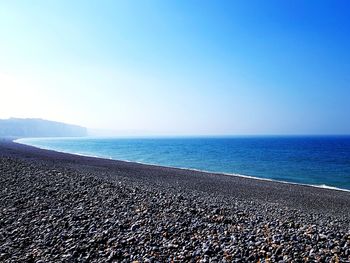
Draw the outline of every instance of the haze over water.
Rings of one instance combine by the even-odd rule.
[[[151,0],[147,1],[88,1],[76,0],[36,1],[0,1],[0,85],[2,100],[0,104],[0,117],[39,118],[80,125],[88,128],[112,131],[114,135],[138,136],[231,135],[350,134],[349,114],[350,110],[350,51],[350,1],[257,1],[194,1],[190,0],[168,1]]]
[[[350,190],[350,136],[308,136],[286,137],[274,137],[217,137],[207,138],[203,137],[163,138],[54,138],[19,139],[19,142],[43,148],[78,154],[95,156],[113,159],[130,161],[174,167],[197,169],[214,172],[238,174],[289,182],[327,187],[335,187]]]

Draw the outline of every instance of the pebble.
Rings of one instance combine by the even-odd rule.
[[[181,189],[162,189],[156,186],[144,185],[136,181],[122,177],[112,180],[98,177],[89,170],[79,170],[55,166],[51,163],[31,163],[12,158],[0,157],[0,262],[188,262],[303,262],[307,258],[312,261],[318,259],[326,263],[336,259],[342,262],[350,262],[350,229],[339,219],[329,220],[321,215],[309,214],[296,210],[291,211],[286,207],[265,203],[258,204],[242,199],[227,199]]]

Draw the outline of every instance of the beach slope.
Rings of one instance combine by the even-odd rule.
[[[300,262],[306,261],[335,262],[350,262],[350,196],[349,192],[210,173],[72,155],[34,148],[3,139],[0,143],[0,262],[84,262],[162,262],[166,261],[189,262]]]

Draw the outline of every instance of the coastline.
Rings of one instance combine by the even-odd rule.
[[[193,169],[185,169],[117,160],[79,155],[51,150],[42,149],[37,147],[16,143],[8,139],[0,141],[0,147],[6,146],[10,151],[10,156],[26,160],[35,161],[45,161],[54,162],[59,166],[70,166],[79,169],[82,165],[91,168],[108,170],[109,178],[113,179],[115,170],[121,171],[126,170],[125,176],[130,176],[130,179],[139,180],[143,183],[148,183],[152,184],[157,180],[166,184],[176,184],[188,188],[192,187],[203,190],[201,185],[196,185],[196,183],[203,183],[206,191],[213,191],[213,194],[217,194],[225,196],[230,195],[240,198],[247,198],[256,201],[263,199],[274,203],[278,201],[297,209],[315,209],[317,213],[321,210],[325,213],[336,213],[348,215],[350,220],[350,193],[346,191],[325,188],[308,185],[281,182],[274,180],[265,179],[221,173],[204,172]],[[232,191],[235,187],[237,191]],[[337,200],[328,200],[331,199],[335,198]]]
[[[335,262],[350,262],[350,193],[314,187],[259,180],[244,177],[157,166],[82,156],[41,149],[0,139],[0,200],[0,250],[0,262],[125,262],[164,262],[168,261],[181,262],[302,262],[306,261]]]
[[[37,148],[43,150],[53,151],[55,152],[69,154],[86,157],[95,158],[125,162],[151,166],[168,168],[172,168],[191,171],[200,172],[208,174],[214,174],[239,177],[270,182],[275,182],[285,184],[297,185],[317,188],[324,189],[339,191],[350,192],[350,189],[341,188],[327,185],[325,184],[318,185],[303,183],[299,183],[273,179],[254,176],[235,173],[230,173],[211,171],[192,168],[183,167],[169,166],[153,163],[148,163],[129,160],[118,159],[114,159],[110,157],[94,155],[75,153],[64,151],[60,151],[52,149],[37,146],[32,144],[24,143],[20,141],[22,138],[12,140],[12,142],[20,144]]]

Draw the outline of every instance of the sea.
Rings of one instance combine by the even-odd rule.
[[[350,136],[233,136],[231,137],[172,137],[122,138],[102,138],[90,137],[68,138],[28,138],[16,140],[17,142],[37,147],[61,152],[148,164],[197,170],[258,178],[264,180],[273,180],[290,183],[311,185],[317,187],[331,188],[350,191]]]

